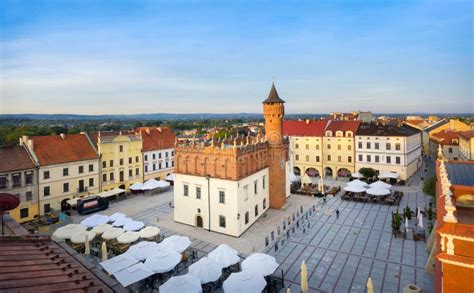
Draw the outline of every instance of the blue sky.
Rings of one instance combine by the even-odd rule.
[[[287,113],[323,113],[333,111],[370,110],[377,112],[474,112],[473,67],[473,5],[471,1],[329,1],[185,1],[181,0],[157,1],[0,1],[0,113],[55,113],[112,114],[170,112],[177,113],[212,112],[261,112],[261,102],[267,95],[274,77],[280,96],[286,100]]]

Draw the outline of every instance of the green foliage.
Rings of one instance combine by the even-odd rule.
[[[424,181],[422,190],[423,190],[424,193],[433,197],[436,198],[436,176],[431,176]]]
[[[392,213],[392,225],[391,225],[393,230],[399,231],[401,226],[401,217],[399,213],[397,211],[396,213]]]
[[[359,174],[360,172],[364,177],[365,178],[373,178],[375,175],[375,170],[371,168],[362,168],[359,170]]]
[[[407,218],[409,219],[407,220],[411,220],[412,216],[412,212],[411,210],[407,205],[404,210],[404,216]]]

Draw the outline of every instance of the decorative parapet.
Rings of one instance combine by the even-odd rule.
[[[451,183],[448,177],[447,169],[446,169],[444,157],[443,152],[441,147],[439,147],[438,150],[439,172],[439,175],[441,187],[441,197],[444,197],[444,204],[445,204],[444,208],[446,213],[443,218],[444,222],[453,223],[457,223],[457,219],[454,213],[456,211],[456,207],[453,203],[452,198]]]

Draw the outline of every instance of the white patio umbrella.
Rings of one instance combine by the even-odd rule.
[[[168,175],[165,177],[165,180],[170,181],[174,181],[175,176],[174,173],[172,173]]]
[[[279,266],[274,257],[263,253],[253,253],[243,261],[241,265],[243,271],[249,272],[253,274],[259,274],[263,276],[271,275]]]
[[[221,265],[222,268],[228,267],[241,261],[237,251],[229,246],[225,244],[221,244],[216,248],[209,253],[208,257],[217,263]]]
[[[138,232],[135,232],[129,231],[127,232],[126,232],[117,237],[117,242],[125,244],[134,242],[138,240],[139,239],[139,235]]]
[[[114,276],[124,288],[130,285],[138,282],[154,274],[153,272],[146,267],[143,263],[139,262],[135,264],[122,270],[118,271],[113,274]]]
[[[142,241],[138,243],[129,247],[129,249],[125,252],[131,255],[136,259],[140,261],[144,261],[147,257],[151,255],[155,252],[159,250],[159,248],[158,243],[154,242],[146,241]]]
[[[421,230],[422,229],[424,228],[423,223],[423,215],[420,213],[419,212],[418,219],[418,226]]]
[[[97,214],[95,214],[81,221],[81,225],[85,226],[86,227],[90,227],[92,228],[105,223],[109,222],[109,217],[105,215]]]
[[[106,231],[102,234],[102,238],[105,240],[110,240],[114,239],[118,237],[124,233],[126,232],[121,228],[113,228],[111,229]]]
[[[384,188],[389,189],[393,186],[391,185],[379,180],[375,182],[370,184],[369,187],[372,188]]]
[[[144,189],[143,188],[143,183],[139,182],[137,182],[133,184],[129,187],[129,189],[135,191]]]
[[[366,193],[372,195],[379,196],[383,196],[391,194],[391,191],[389,189],[383,188],[378,188],[374,187],[376,188],[370,188],[366,190]]]
[[[304,184],[312,184],[312,181],[308,174],[305,173],[301,178],[301,183]]]
[[[187,249],[190,245],[191,243],[190,239],[186,236],[172,235],[172,236],[165,238],[160,244],[159,242],[160,248],[161,248],[165,250],[172,250],[181,253]]]
[[[144,183],[142,189],[145,190],[150,190],[161,187],[160,186],[160,182],[154,179],[150,179]]]
[[[213,282],[219,279],[222,273],[222,266],[207,257],[203,257],[198,261],[190,266],[188,270],[189,274],[199,278],[202,284]]]
[[[90,231],[81,231],[83,232],[79,232],[73,235],[70,239],[72,243],[80,244],[81,243],[85,243],[86,241],[90,241],[94,239],[95,235],[96,234]]]
[[[296,182],[300,179],[293,173],[295,172],[290,171],[290,181],[292,182]]]
[[[139,232],[140,238],[150,238],[158,236],[160,232],[160,230],[158,227],[152,226],[146,226],[146,227],[140,230]]]
[[[170,186],[170,183],[166,181],[162,180],[160,180],[159,179],[158,184],[160,188],[165,188]]]
[[[131,256],[127,254],[122,254],[102,262],[100,264],[104,269],[107,273],[112,274],[116,272],[120,271],[137,263],[139,262]]]
[[[405,229],[406,233],[409,227],[408,218],[405,218]]]
[[[365,182],[358,179],[356,179],[347,183],[347,186],[359,186],[366,187],[368,184]]]
[[[361,173],[357,172],[354,173],[353,174],[352,172],[351,177],[356,178],[358,178],[359,179],[364,177]]]
[[[95,227],[90,231],[93,232],[97,235],[99,235],[103,233],[108,230],[110,230],[114,228],[112,225],[108,224],[102,224]]]
[[[358,185],[349,185],[345,187],[344,188],[345,191],[359,193],[367,191],[365,190],[367,189],[362,186]]]
[[[397,179],[399,176],[399,174],[395,172],[383,172],[378,175],[378,178],[385,179]]]
[[[128,217],[123,217],[121,218],[120,218],[115,221],[114,221],[112,225],[115,227],[117,227],[124,226],[130,222],[131,222],[134,220]]]
[[[164,273],[170,271],[181,261],[182,257],[180,253],[173,251],[158,249],[151,255],[147,257],[145,261],[145,265],[151,270],[156,273]]]
[[[68,225],[59,228],[52,234],[53,239],[58,240],[64,240],[69,239],[74,235],[80,232],[86,231],[86,227],[83,226],[79,224],[68,224]]]
[[[124,227],[123,227],[125,231],[137,231],[141,229],[145,226],[143,222],[139,221],[133,221],[133,220],[124,225]]]
[[[244,271],[236,273],[232,273],[223,283],[223,288],[225,293],[229,293],[256,292],[262,292],[266,285],[266,282],[264,278],[261,274],[255,274],[244,270]]]
[[[324,193],[324,181],[323,176],[320,176],[319,182],[319,186],[317,187],[319,187],[319,191],[322,193]]]
[[[126,215],[122,213],[117,212],[115,213],[110,216],[109,217],[110,222],[114,222],[121,218],[125,218],[126,216]]]
[[[202,289],[200,280],[196,277],[188,274],[179,276],[172,277],[166,282],[159,287],[159,293],[176,293],[178,292],[183,293],[201,293]]]

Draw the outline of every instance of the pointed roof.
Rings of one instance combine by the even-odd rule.
[[[285,103],[285,101],[280,98],[275,87],[275,86],[273,82],[272,85],[268,98],[261,103]]]

